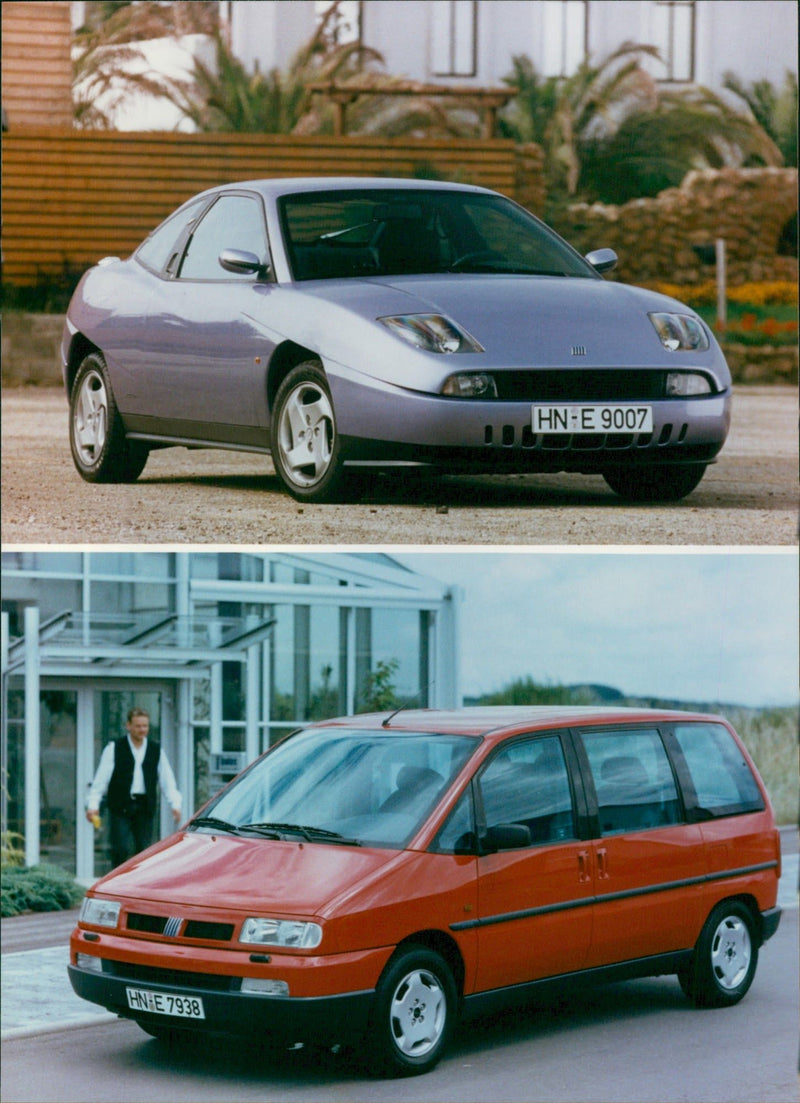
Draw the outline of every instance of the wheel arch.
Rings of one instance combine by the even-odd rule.
[[[709,916],[717,908],[734,903],[742,904],[750,913],[752,931],[758,948],[764,943],[763,932],[763,920],[757,899],[750,893],[740,893],[724,897],[717,902],[709,912]]]
[[[102,353],[98,346],[91,341],[81,332],[77,331],[72,337],[65,367],[65,384],[68,396],[70,394],[80,365],[87,356],[93,353]]]
[[[290,340],[286,340],[276,347],[270,360],[266,380],[266,392],[267,406],[270,416],[274,406],[275,398],[282,382],[292,369],[298,365],[312,359],[317,360],[325,371],[321,356],[315,351]]]
[[[463,998],[466,971],[464,960],[457,942],[449,935],[441,930],[427,929],[412,934],[403,939],[396,948],[395,954],[413,947],[420,947],[439,954],[451,970],[460,1002]]]

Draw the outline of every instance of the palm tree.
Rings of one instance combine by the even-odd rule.
[[[659,57],[655,47],[627,42],[597,64],[585,61],[571,77],[541,79],[528,58],[514,58],[514,70],[505,81],[517,85],[521,91],[504,115],[506,133],[521,140],[534,140],[543,145],[550,203],[577,197],[619,204],[635,196],[651,195],[679,182],[690,168],[722,166],[756,160],[769,164],[780,163],[780,154],[772,140],[752,117],[737,113],[709,90],[698,87],[664,92],[642,65],[643,57]]]
[[[776,88],[769,80],[762,80],[746,85],[732,72],[724,73],[723,86],[744,100],[756,120],[777,145],[787,166],[797,167],[798,117],[798,82],[796,74],[787,70],[782,87]]]
[[[264,74],[257,67],[252,73],[234,56],[221,33],[214,34],[214,63],[207,64],[195,57],[190,78],[183,81],[164,81],[161,93],[179,108],[198,130],[271,133],[319,132],[334,126],[324,113],[314,107],[309,85],[317,81],[344,83],[355,75],[361,76],[369,65],[381,62],[380,55],[356,42],[337,45],[329,33],[329,25],[336,16],[335,4],[325,14],[311,40],[298,51],[285,71],[275,68]]]
[[[668,187],[678,186],[687,172],[694,168],[721,168],[727,165],[782,164],[782,155],[769,135],[751,118],[734,111],[719,96],[700,86],[680,91],[662,93],[655,111],[633,113],[610,135],[586,144],[583,150],[581,188],[586,198],[616,204],[637,197],[654,195]]]
[[[443,108],[422,94],[400,100],[390,94],[398,86],[408,87],[408,82],[382,72],[383,58],[377,51],[355,41],[338,44],[330,29],[338,14],[337,3],[328,8],[310,41],[297,52],[287,68],[249,72],[233,54],[220,33],[214,35],[215,59],[212,65],[195,59],[189,80],[164,82],[161,91],[199,130],[296,134],[334,133],[334,109],[322,95],[313,96],[311,85],[329,84],[345,90],[349,84],[374,91],[357,97],[348,108],[348,132],[381,135],[387,137],[422,132],[429,136],[478,133],[478,113],[468,106]]]
[[[358,97],[348,108],[348,128],[351,133],[376,134],[389,137],[413,134],[431,137],[477,135],[480,130],[479,112],[473,104],[443,105],[423,94],[399,97],[388,94],[401,85],[408,90],[408,82],[384,73],[381,54],[356,42],[339,43],[336,30],[340,15],[340,0],[329,7],[309,42],[299,50],[287,68],[249,72],[231,51],[219,26],[218,5],[212,0],[166,3],[149,0],[86,0],[86,23],[75,35],[73,90],[76,124],[84,128],[112,128],[119,108],[135,94],[166,99],[201,131],[314,134],[334,132],[334,109],[324,97],[312,95],[309,86],[315,83],[367,86],[376,91]],[[148,69],[142,43],[149,39],[203,34],[211,39],[214,58],[209,62],[193,56],[189,79],[174,79]]]
[[[108,129],[113,127],[117,110],[132,95],[163,96],[163,80],[148,70],[141,44],[148,40],[167,37],[176,38],[192,34],[213,34],[218,26],[218,5],[211,0],[196,0],[192,3],[164,4],[149,0],[134,4],[127,0],[86,3],[86,23],[75,33],[73,55],[73,106],[76,125],[85,129]]]

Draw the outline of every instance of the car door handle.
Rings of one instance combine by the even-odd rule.
[[[607,858],[608,857],[606,848],[598,848],[596,852],[597,856],[598,878],[607,879],[609,876]]]
[[[591,876],[590,867],[590,852],[587,850],[578,851],[578,877],[579,883],[585,883],[589,881]]]

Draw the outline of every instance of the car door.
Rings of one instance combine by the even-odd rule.
[[[576,732],[578,752],[588,776],[586,783],[589,812],[596,825],[592,845],[595,903],[590,966],[599,966],[689,948],[695,940],[703,919],[705,857],[702,834],[698,825],[687,823],[673,770],[658,728],[642,726]]]
[[[275,343],[257,320],[264,299],[275,286],[253,274],[225,271],[218,261],[223,249],[239,249],[255,255],[265,266],[269,256],[261,199],[252,194],[224,193],[214,202],[192,230],[180,261],[173,261],[150,305],[135,404],[128,404],[128,426],[136,430],[192,439],[265,446],[266,400],[263,378]]]
[[[477,992],[582,969],[587,959],[592,931],[592,883],[589,843],[578,838],[579,809],[567,765],[568,750],[557,733],[510,743],[499,749],[475,781],[476,815],[483,853],[478,858],[478,945]],[[528,838],[506,849],[520,828],[527,828]],[[494,841],[501,840],[495,852],[486,853]]]

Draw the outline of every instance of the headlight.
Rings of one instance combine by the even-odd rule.
[[[442,394],[450,396],[469,398],[497,398],[497,387],[493,376],[487,373],[459,373],[450,376],[446,379],[442,389]]]
[[[689,350],[706,350],[709,346],[708,336],[699,320],[691,315],[667,313],[650,313],[649,317],[664,347],[670,351]]]
[[[81,909],[79,920],[85,924],[113,928],[117,926],[121,906],[119,902],[114,902],[98,898],[85,897]]]
[[[684,372],[669,372],[666,377],[666,397],[680,397],[704,395],[712,393],[712,387],[708,378],[700,373]]]
[[[245,920],[240,937],[240,942],[299,948],[314,948],[320,945],[323,930],[318,924],[311,922],[283,920],[272,918],[250,917]]]
[[[408,343],[426,351],[440,353],[475,352],[484,352],[483,348],[472,336],[450,319],[438,314],[411,314],[413,315],[390,316],[377,319],[391,331]]]

